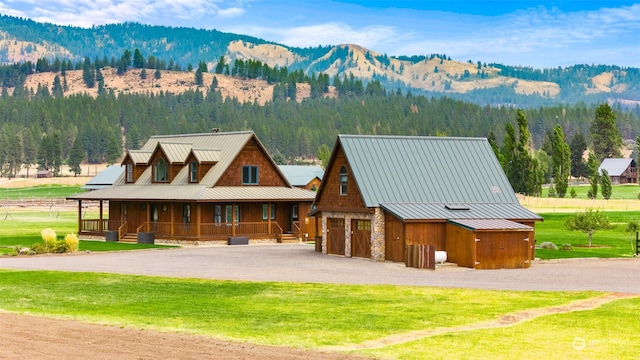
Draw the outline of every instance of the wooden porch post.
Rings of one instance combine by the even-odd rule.
[[[78,200],[78,233],[80,233],[83,231],[82,224],[82,200]]]
[[[201,234],[201,203],[197,203],[196,206],[196,236],[199,241]]]
[[[237,204],[233,204],[232,207],[232,236],[236,236],[236,220],[237,222],[236,215],[236,210]]]
[[[151,212],[150,203],[148,202],[147,201],[145,206],[146,212],[146,222],[145,229],[142,231],[146,232],[150,231],[151,227],[151,223],[150,225],[151,219]]]
[[[268,212],[267,210],[268,228],[268,234],[271,234],[272,232],[271,215],[271,203],[269,203],[267,204]]]
[[[99,232],[102,234],[104,230],[103,223],[103,200],[100,200],[99,203]]]
[[[173,236],[175,231],[175,227],[174,211],[174,203],[171,203],[170,216],[171,216],[170,227],[170,232],[171,236]]]

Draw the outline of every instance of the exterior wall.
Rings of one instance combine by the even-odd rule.
[[[390,214],[385,213],[385,260],[400,262],[405,262],[405,250],[406,246],[405,243],[404,224],[401,220]]]
[[[431,245],[435,246],[437,251],[443,251],[446,247],[446,222],[411,222],[409,223],[405,223],[405,241],[406,245]]]
[[[258,166],[258,185],[243,185],[246,186],[286,186],[286,183],[282,176],[268,156],[254,139],[251,139],[229,166],[225,172],[217,182],[216,186],[243,186],[242,181],[242,167],[248,165],[253,165]]]
[[[323,254],[327,254],[327,218],[344,218],[345,222],[345,251],[344,256],[351,257],[351,228],[352,220],[367,220],[371,221],[371,259],[377,261],[385,261],[385,224],[383,211],[379,208],[376,208],[373,214],[362,212],[322,212],[322,250]]]
[[[317,178],[315,178],[309,182],[305,187],[306,189],[311,190],[317,191],[317,189],[319,189],[321,182],[321,180]]]
[[[467,267],[474,268],[475,255],[474,251],[475,237],[473,232],[458,226],[448,223],[445,226],[447,239],[445,249],[447,253],[447,261],[455,263],[462,267]]]
[[[342,208],[342,211],[365,210],[367,209],[356,183],[344,153],[341,148],[337,148],[334,157],[323,179],[323,185],[321,191],[317,196],[316,204],[318,209],[334,211]],[[347,195],[340,195],[340,170],[342,166],[346,167],[348,179],[347,182]]]

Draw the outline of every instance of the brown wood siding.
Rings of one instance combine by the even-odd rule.
[[[316,203],[319,209],[367,209],[357,186],[352,172],[348,164],[344,153],[341,148],[338,148],[330,165],[327,170],[323,179],[323,188]],[[340,169],[345,166],[347,173],[347,195],[340,195]]]
[[[147,221],[147,213],[149,210],[145,202],[126,202],[127,212],[127,233],[136,233],[138,227],[143,224]]]
[[[214,165],[212,164],[199,164],[198,175],[198,182],[201,182],[204,176],[212,169]]]
[[[421,245],[431,245],[435,246],[437,251],[445,250],[445,245],[446,241],[445,237],[446,231],[446,222],[417,222],[415,223],[405,223],[405,241],[406,245],[420,244]]]
[[[446,243],[447,261],[456,263],[461,267],[467,267],[474,268],[474,247],[475,237],[473,232],[467,229],[448,223],[445,225],[446,233]]]
[[[244,185],[247,186],[286,186],[286,182],[275,167],[274,163],[270,159],[268,155],[262,149],[253,137],[245,146],[238,155],[232,162],[218,181],[216,186],[242,186],[242,170],[243,166],[258,166],[258,185]]]
[[[530,267],[529,256],[530,251],[529,242],[524,240],[529,237],[529,232],[523,231],[490,231],[485,232],[479,232],[475,234],[479,241],[475,241],[476,251],[475,268],[479,269],[526,268]]]
[[[137,181],[147,168],[148,166],[145,164],[141,165],[138,165],[134,166],[133,175],[134,179],[134,182]]]
[[[315,191],[319,189],[321,182],[321,180],[317,178],[315,178],[309,182],[305,187],[306,189]]]
[[[304,234],[308,234],[306,240],[313,240],[317,232],[315,218],[307,216],[311,209],[311,203],[307,202],[302,202],[298,204],[298,219],[300,227],[302,234],[303,240],[305,240]]]
[[[401,220],[385,212],[385,260],[390,261],[401,262],[405,261],[404,225]]]
[[[109,201],[109,212],[108,216],[109,222],[109,226],[108,230],[113,231],[118,230],[119,225],[122,221],[122,217],[121,212],[122,202],[118,201]]]

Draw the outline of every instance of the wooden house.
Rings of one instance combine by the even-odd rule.
[[[309,211],[316,192],[291,186],[253,132],[245,131],[151,137],[140,150],[129,150],[121,163],[125,169],[111,187],[69,197],[78,201],[78,225],[80,234],[115,234],[118,240],[152,235],[154,239],[179,242],[228,242],[232,239],[243,238],[253,242],[271,242],[303,239],[306,234],[315,232],[315,223],[305,216]],[[99,201],[100,217],[91,219],[83,218],[82,206],[85,201]],[[108,202],[108,217],[103,213],[104,204]]]
[[[405,262],[408,245],[433,245],[437,251],[446,251],[448,260],[461,266],[483,269],[529,267],[534,255],[535,238],[534,225],[543,218],[520,205],[487,140],[478,138],[417,137],[340,135],[337,140],[311,213],[317,220],[316,249],[324,253],[367,258],[379,261]]]
[[[303,188],[316,191],[319,187],[323,176],[324,176],[324,171],[320,166],[302,165],[279,165],[280,169],[292,186]]]
[[[628,158],[607,158],[609,159],[604,159],[598,169],[598,173],[602,174],[602,170],[606,170],[608,174],[612,184],[638,184],[638,178],[637,165],[634,159]]]

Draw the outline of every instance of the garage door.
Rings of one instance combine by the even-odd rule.
[[[492,233],[477,234],[476,245],[476,262],[475,269],[500,269],[527,268],[530,266],[529,257],[529,244],[527,232],[492,232]]]
[[[371,258],[371,220],[352,220],[351,252],[352,257]]]
[[[328,246],[327,253],[341,255],[345,255],[345,222],[343,218],[327,218],[327,244]]]

